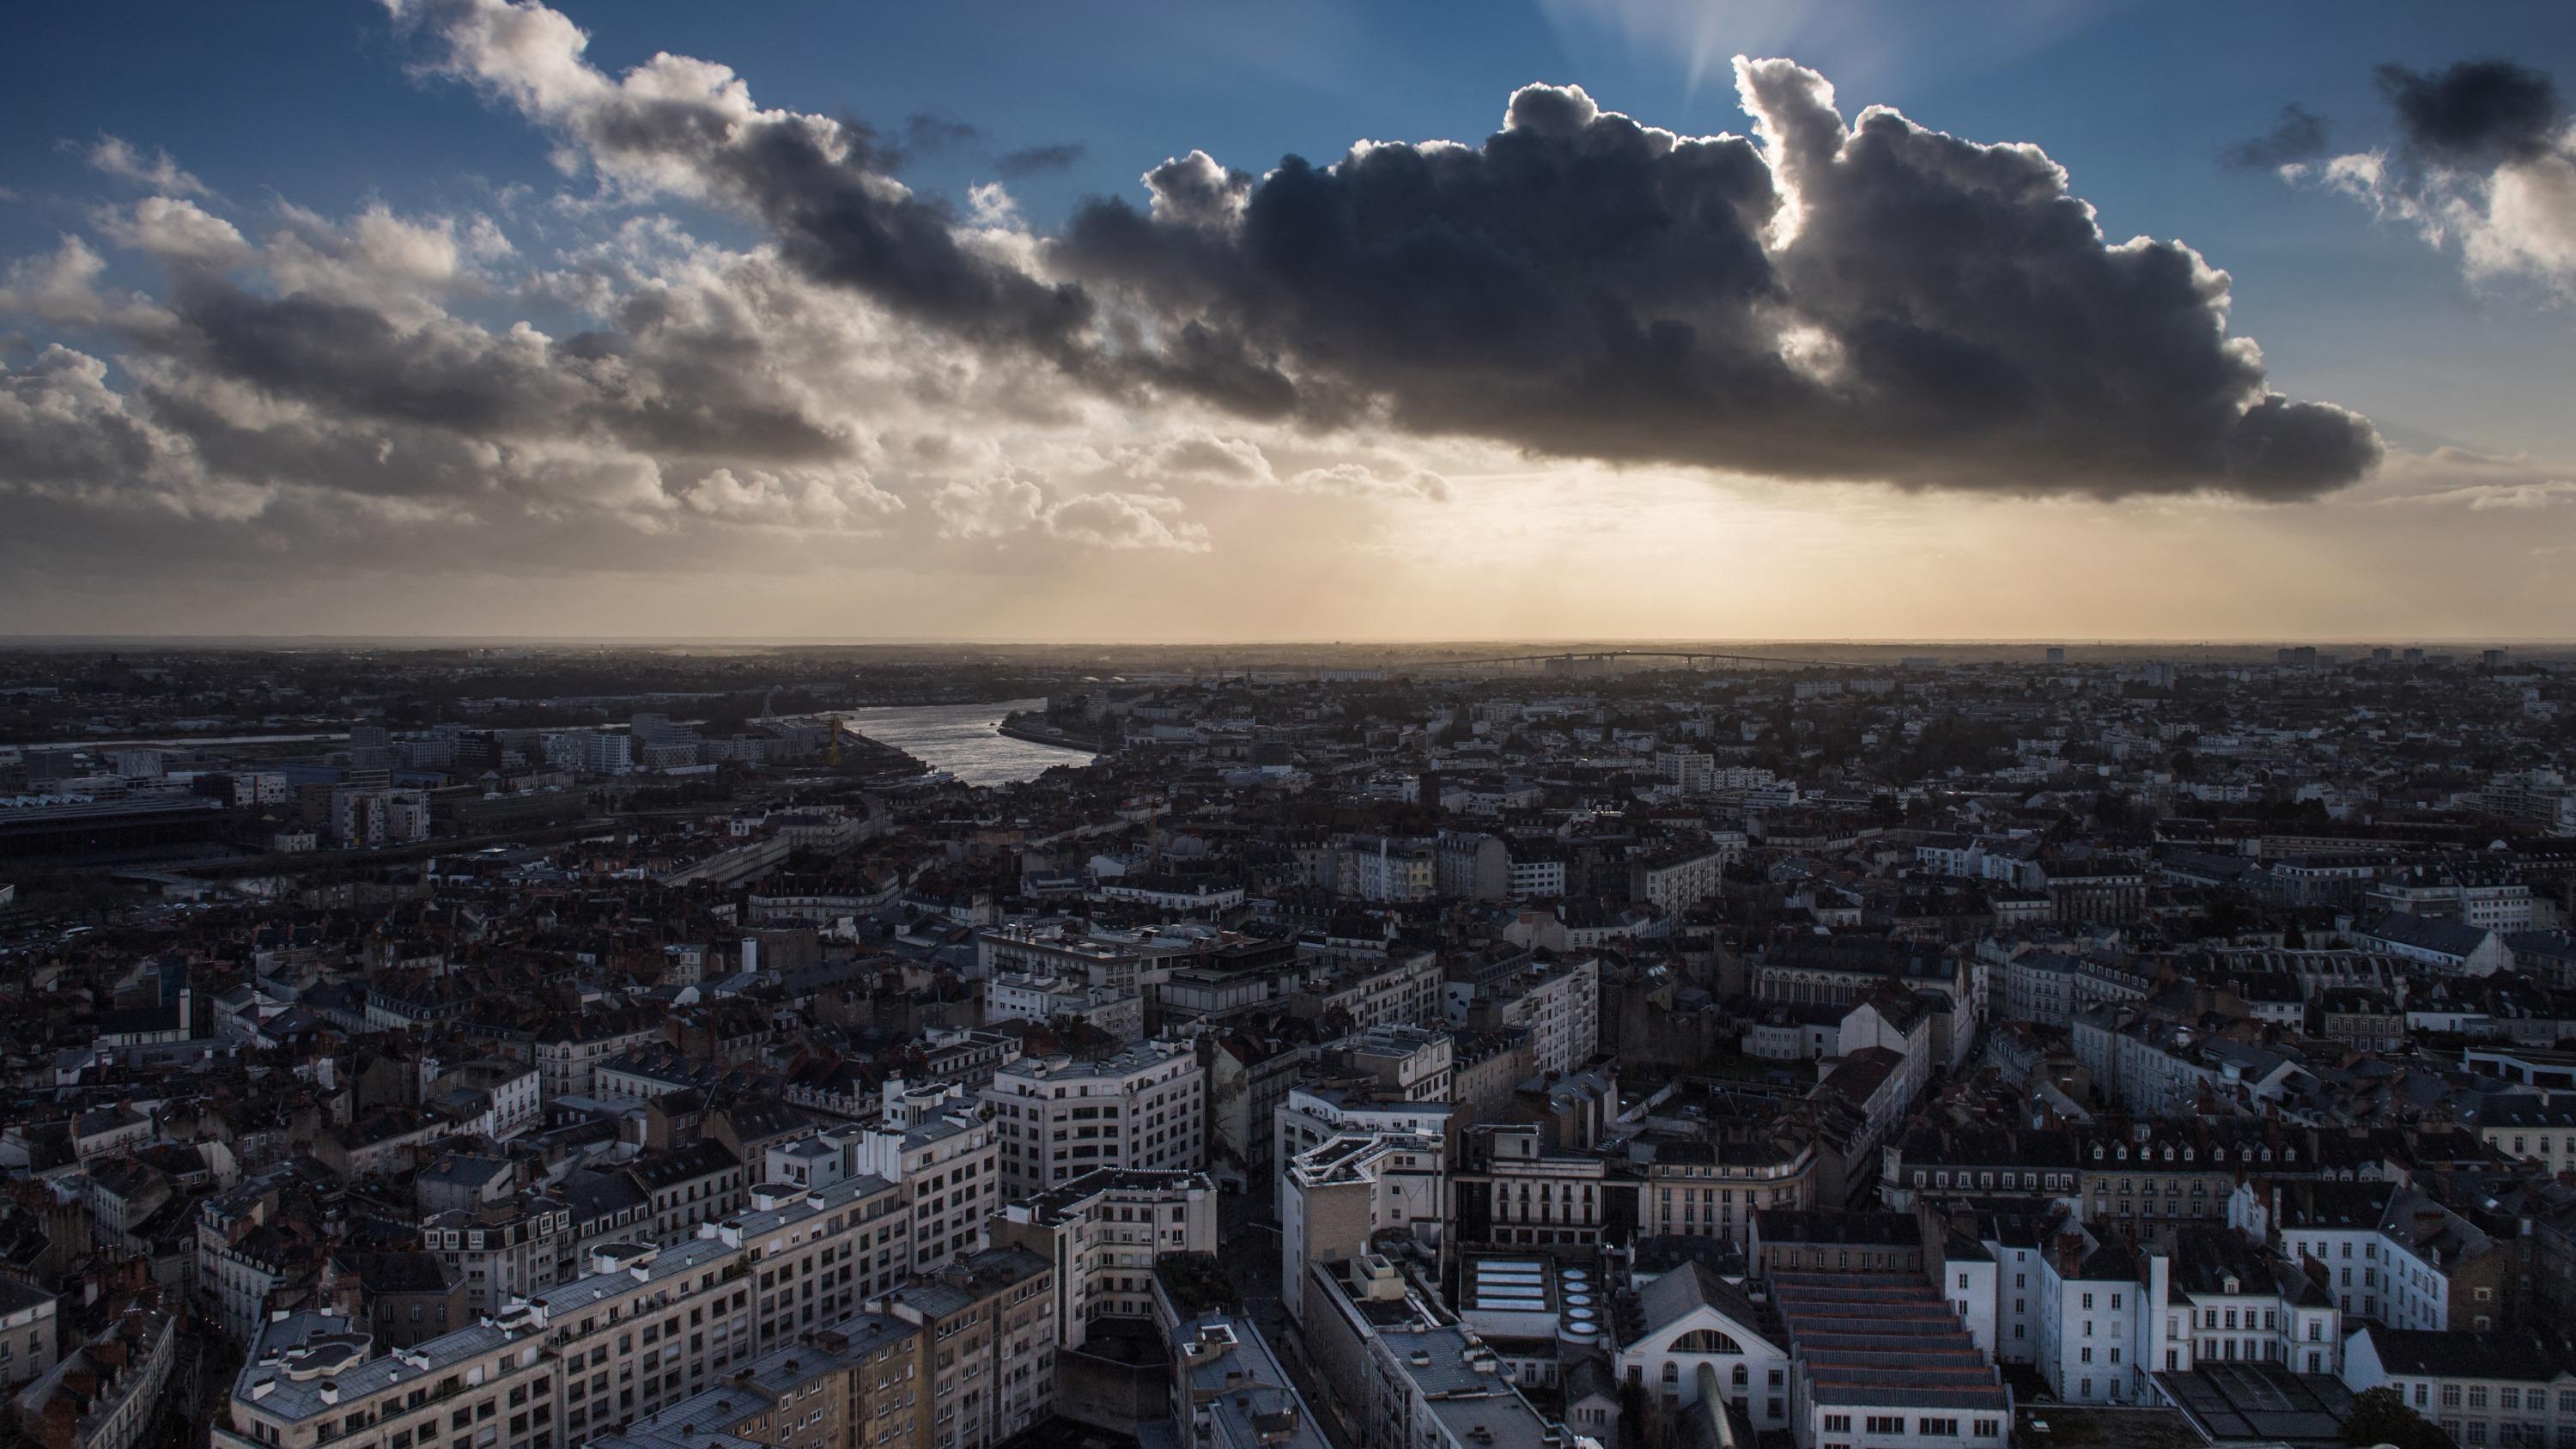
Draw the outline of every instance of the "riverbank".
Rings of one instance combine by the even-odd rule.
[[[995,726],[997,733],[1021,741],[1096,755],[1115,752],[1109,745],[1060,732],[1049,734],[1047,726],[1020,723],[1021,717],[1007,717]]]

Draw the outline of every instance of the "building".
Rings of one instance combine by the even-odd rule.
[[[2514,1306],[2509,1298],[2517,1277],[2512,1245],[2496,1241],[2474,1225],[2412,1188],[2392,1182],[2275,1182],[2268,1213],[2271,1234],[2285,1254],[2326,1274],[2329,1291],[2347,1321],[2367,1320],[2392,1329],[2434,1332],[2487,1332],[2505,1325]],[[2240,1194],[2234,1210],[2245,1208],[2250,1188]]]
[[[926,1338],[918,1325],[880,1314],[862,1314],[765,1354],[713,1387],[627,1423],[624,1429],[588,1439],[593,1449],[707,1449],[707,1445],[762,1445],[772,1449],[913,1449],[925,1440],[936,1410],[927,1393]]]
[[[1914,1271],[1788,1269],[1770,1274],[1765,1285],[1783,1321],[1793,1362],[1788,1413],[1798,1449],[1852,1449],[1861,1445],[1908,1449],[2004,1449],[2012,1425],[2012,1399],[1995,1368],[1918,1266]]]
[[[991,1231],[997,1246],[1022,1248],[1054,1265],[1055,1321],[1062,1348],[1082,1348],[1093,1321],[1105,1317],[1149,1319],[1155,1266],[1163,1256],[1179,1253],[1213,1254],[1216,1249],[1216,1190],[1212,1179],[1200,1172],[1149,1172],[1097,1169],[1030,1199],[1006,1204],[995,1217]]]
[[[595,1008],[554,1018],[537,1032],[532,1051],[541,1075],[544,1099],[594,1095],[596,1071],[601,1064],[663,1038],[665,1015],[642,1007],[625,1008]]]
[[[465,1311],[477,1315],[495,1312],[510,1299],[536,1294],[579,1270],[572,1211],[563,1199],[544,1193],[515,1193],[502,1201],[432,1213],[421,1220],[421,1246],[463,1285]]]
[[[647,1153],[632,1160],[623,1170],[647,1200],[644,1235],[659,1243],[693,1238],[702,1224],[731,1215],[742,1205],[747,1187],[745,1164],[722,1142],[706,1138],[683,1146]]]
[[[1678,913],[1716,895],[1730,852],[1710,844],[1677,849],[1632,861],[1629,868],[1629,899],[1668,914]]]
[[[359,1321],[332,1313],[288,1312],[265,1324],[212,1436],[216,1449],[299,1449],[344,1437],[355,1423],[385,1444],[444,1443],[451,1432],[489,1429],[496,1443],[532,1446],[587,1442],[609,1425],[633,1423],[728,1380],[762,1356],[848,1320],[906,1276],[905,1222],[895,1185],[870,1177],[808,1194],[755,1194],[749,1209],[667,1249],[631,1243],[595,1250],[584,1273],[448,1334],[386,1352]]]
[[[145,1442],[158,1417],[160,1401],[176,1359],[179,1334],[177,1315],[138,1303],[125,1309],[102,1333],[72,1351],[17,1394],[13,1404],[19,1429],[47,1449],[127,1449]]]
[[[1450,1028],[1486,1032],[1529,1031],[1533,1069],[1541,1073],[1576,1071],[1590,1061],[1599,1049],[1599,969],[1597,959],[1589,956],[1568,960],[1546,960],[1530,956],[1507,958],[1503,970],[1489,968],[1452,972],[1444,987],[1444,1016]]]
[[[879,1125],[846,1125],[767,1148],[764,1180],[794,1187],[820,1187],[870,1174],[897,1183],[911,1222],[912,1272],[928,1272],[987,1247],[987,1219],[1002,1206],[999,1139],[988,1109],[955,1083],[913,1086],[894,1078],[883,1087],[884,1112]]]
[[[1633,1283],[1634,1332],[1614,1349],[1613,1366],[1618,1379],[1660,1396],[1664,1409],[1674,1413],[1713,1398],[1736,1411],[1759,1433],[1790,1428],[1788,1379],[1791,1366],[1785,1326],[1777,1312],[1695,1260],[1685,1258],[1673,1267]]]
[[[1365,953],[1339,952],[1312,965],[1290,995],[1290,1011],[1299,1018],[1320,1021],[1339,1016],[1361,1031],[1382,1026],[1418,1026],[1431,1021],[1440,1009],[1441,975],[1434,952],[1392,949]]]
[[[2345,1344],[2343,1382],[2356,1393],[2382,1387],[2393,1388],[2410,1408],[2439,1427],[2453,1445],[2536,1449],[2576,1440],[2576,1356],[2565,1342],[2531,1334],[2442,1332],[2392,1329],[2376,1323],[2357,1327]]]
[[[1275,1114],[1277,1138],[1275,1160],[1284,1164],[1316,1146],[1338,1137],[1390,1133],[1424,1135],[1446,1143],[1457,1108],[1446,1100],[1426,1101],[1389,1091],[1372,1078],[1313,1077],[1290,1088]]]
[[[1354,1449],[1549,1449],[1562,1443],[1563,1429],[1538,1411],[1504,1372],[1500,1357],[1474,1334],[1455,1323],[1377,1328],[1360,1344],[1358,1382],[1333,1384],[1342,1395],[1340,1411]]]
[[[1145,1033],[1144,1002],[1142,996],[1089,985],[1077,979],[1006,972],[991,977],[985,988],[985,1021],[995,1025],[1015,1021],[1047,1023],[1063,1019],[1077,1020],[1121,1042],[1141,1040]]]
[[[1044,1259],[1018,1248],[996,1248],[977,1253],[884,1295],[878,1310],[920,1326],[928,1339],[934,1416],[928,1437],[928,1449],[986,1449],[1045,1422],[1054,1412],[1058,1329],[1055,1319],[1054,1268]]]
[[[2406,960],[2443,974],[2484,976],[2513,966],[2513,954],[2496,929],[2448,920],[2431,919],[2394,911],[2355,931],[2355,938],[2365,950]]]
[[[1188,1436],[1188,1443],[1211,1449],[1332,1449],[1314,1415],[1253,1323],[1216,1312],[1178,1323],[1169,1335],[1174,1355],[1173,1419]]]
[[[1026,1198],[1102,1167],[1151,1171],[1204,1169],[1205,1071],[1190,1044],[1147,1040],[1095,1061],[1077,1061],[1062,1055],[1016,1061],[999,1068],[981,1095],[992,1107],[999,1141],[1003,1192],[1009,1198]]]
[[[1305,1284],[1311,1266],[1346,1261],[1366,1254],[1376,1234],[1393,1229],[1437,1246],[1447,1217],[1444,1139],[1429,1133],[1392,1131],[1344,1133],[1282,1160],[1280,1202],[1283,1304],[1293,1313],[1305,1312]]]
[[[1591,1248],[1627,1239],[1634,1230],[1637,1206],[1634,1180],[1599,1152],[1549,1148],[1537,1124],[1516,1124],[1476,1128],[1464,1136],[1449,1182],[1449,1218],[1457,1241],[1513,1247]]]
[[[322,1291],[332,1308],[365,1325],[376,1341],[388,1347],[407,1347],[462,1327],[471,1319],[463,1276],[430,1251],[343,1251],[333,1255],[322,1276]]]
[[[49,1373],[58,1361],[57,1306],[55,1298],[12,1278],[0,1277],[0,1388],[11,1388]]]

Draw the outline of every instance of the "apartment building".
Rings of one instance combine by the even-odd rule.
[[[2576,1358],[2565,1343],[2532,1334],[2431,1332],[2364,1324],[2351,1334],[2345,1347],[2343,1381],[2355,1394],[2383,1386],[2394,1389],[2409,1408],[2437,1425],[2452,1444],[2478,1449],[2505,1446],[2533,1449],[2576,1442]]]
[[[985,1019],[991,1023],[1027,1022],[1046,1023],[1069,1017],[1083,1022],[1123,1042],[1143,1038],[1145,1018],[1142,996],[1089,985],[1077,978],[1006,972],[990,977],[985,987]]]
[[[593,1095],[599,1064],[662,1038],[664,1022],[663,1014],[640,1007],[595,1008],[557,1017],[538,1032],[532,1051],[542,1079],[544,1096],[549,1101],[568,1095]]]
[[[178,1357],[179,1315],[139,1302],[129,1305],[98,1334],[78,1346],[17,1394],[13,1402],[18,1429],[48,1449],[136,1449],[158,1425],[162,1397]]]
[[[1337,1137],[1391,1133],[1419,1134],[1445,1143],[1456,1106],[1444,1099],[1424,1100],[1388,1089],[1373,1077],[1349,1076],[1311,1078],[1290,1088],[1275,1115],[1277,1137],[1274,1160],[1284,1164],[1307,1151]]]
[[[1630,1148],[1631,1158],[1650,1153],[1638,1188],[1637,1220],[1640,1231],[1667,1236],[1721,1238],[1742,1246],[1748,1242],[1755,1212],[1768,1209],[1812,1209],[1818,1205],[1818,1158],[1813,1141],[1789,1135],[1712,1141],[1660,1133],[1640,1136]]]
[[[1635,1182],[1600,1153],[1549,1148],[1535,1123],[1475,1128],[1465,1134],[1448,1185],[1450,1221],[1455,1241],[1533,1247],[1590,1248],[1629,1237],[1636,1221]]]
[[[1444,986],[1444,1014],[1449,1027],[1483,1032],[1530,1031],[1532,1068],[1539,1073],[1576,1071],[1598,1052],[1599,969],[1596,957],[1566,959],[1530,958],[1499,974],[1480,970],[1464,977],[1454,972]]]
[[[2330,1182],[2274,1183],[2267,1215],[2254,1203],[2252,1188],[2240,1189],[2230,1205],[2231,1216],[2260,1229],[2265,1217],[2283,1253],[2324,1269],[2334,1301],[2347,1320],[2367,1320],[2398,1330],[2486,1332],[2505,1326],[2515,1305],[2509,1299],[2516,1280],[2515,1250],[2413,1188],[2390,1182]]]
[[[618,1245],[594,1251],[587,1275],[513,1302],[478,1324],[405,1348],[379,1353],[362,1325],[341,1314],[288,1313],[265,1325],[212,1437],[217,1448],[309,1449],[363,1432],[386,1449],[422,1449],[465,1437],[503,1449],[545,1449],[586,1442],[607,1426],[631,1422],[718,1384],[727,1370],[847,1320],[906,1275],[909,1252],[899,1194],[891,1182],[866,1177],[808,1194],[755,1193],[750,1209],[674,1246]]]
[[[744,1201],[748,1174],[742,1161],[720,1141],[702,1140],[688,1145],[645,1154],[633,1160],[624,1170],[648,1202],[645,1233],[658,1243],[691,1238],[702,1223],[734,1213]]]
[[[1023,1248],[997,1248],[978,1253],[884,1295],[878,1310],[922,1327],[926,1336],[934,1415],[925,1441],[929,1449],[985,1449],[1046,1422],[1054,1413],[1057,1337],[1053,1265]]]
[[[1329,1068],[1367,1075],[1384,1092],[1407,1100],[1440,1102],[1453,1100],[1455,1038],[1448,1031],[1418,1026],[1376,1026],[1359,1031],[1324,1048],[1323,1056]]]
[[[1666,914],[1681,912],[1717,894],[1729,852],[1711,844],[1681,848],[1630,863],[1629,898]]]
[[[1436,955],[1429,951],[1391,950],[1381,953],[1342,953],[1311,963],[1303,979],[1290,994],[1290,1010],[1302,1019],[1321,1020],[1339,1014],[1361,1030],[1384,1026],[1413,1026],[1432,1020],[1440,1006],[1441,976]]]
[[[1348,1132],[1284,1159],[1279,1191],[1283,1303],[1293,1315],[1305,1313],[1305,1285],[1310,1265],[1340,1262],[1368,1253],[1373,1234],[1384,1229],[1408,1230],[1427,1243],[1438,1243],[1446,1217],[1445,1144],[1439,1135],[1417,1131]]]
[[[575,1266],[576,1240],[572,1209],[563,1199],[545,1193],[519,1193],[505,1201],[432,1214],[421,1221],[421,1246],[464,1281],[467,1312],[476,1315],[496,1312],[505,1302],[550,1288]]]
[[[1010,1198],[1027,1198],[1101,1167],[1141,1170],[1196,1170],[1205,1167],[1205,1071],[1190,1044],[1157,1040],[1138,1043],[1105,1058],[1082,1062],[1063,1055],[1015,1061],[998,1069],[981,1095],[992,1107],[999,1142],[1003,1193]]]
[[[928,1272],[987,1246],[987,1220],[1002,1204],[999,1139],[989,1109],[954,1083],[906,1087],[899,1078],[885,1085],[885,1115],[878,1126],[846,1125],[767,1148],[764,1180],[794,1187],[821,1187],[868,1174],[896,1182],[911,1220],[912,1271]]]
[[[1435,894],[1438,882],[1438,850],[1431,842],[1379,838],[1346,843],[1335,850],[1335,890],[1342,896],[1383,903],[1428,900]]]
[[[1146,1172],[1098,1169],[1026,1201],[1009,1203],[993,1218],[995,1246],[1022,1248],[1054,1265],[1055,1322],[1062,1348],[1082,1348],[1093,1320],[1105,1317],[1150,1319],[1155,1266],[1163,1256],[1181,1253],[1214,1253],[1217,1245],[1217,1196],[1213,1180],[1203,1172]]]
[[[1194,1443],[1213,1449],[1331,1449],[1332,1444],[1264,1338],[1250,1321],[1212,1312],[1174,1326],[1171,1337],[1174,1348],[1174,1404]]]
[[[1508,863],[1506,890],[1509,898],[1516,901],[1547,900],[1565,896],[1568,890],[1567,862],[1562,856],[1544,848],[1515,841],[1515,849]]]
[[[735,1440],[776,1449],[917,1449],[936,1409],[929,1401],[923,1360],[926,1338],[918,1325],[881,1314],[864,1314],[803,1336],[795,1345],[768,1352],[714,1387],[628,1423],[626,1430],[589,1439],[590,1449],[701,1449]]]
[[[53,1296],[10,1278],[0,1278],[0,1388],[12,1387],[48,1373],[57,1361],[57,1304]]]

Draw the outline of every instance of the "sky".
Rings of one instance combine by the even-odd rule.
[[[31,12],[0,64],[17,120],[0,139],[0,634],[305,634],[1060,640],[1600,638],[2549,639],[2576,637],[2576,21],[2563,7],[1600,0],[902,5],[310,0],[221,6],[136,3]]]

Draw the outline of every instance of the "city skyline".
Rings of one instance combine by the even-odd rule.
[[[811,7],[717,18],[670,6],[391,0],[213,20],[171,12],[159,36],[60,13],[6,66],[40,120],[10,143],[0,219],[0,627],[14,635],[1216,642],[1221,640],[2534,641],[2575,619],[2576,426],[2562,408],[2576,285],[2576,137],[2559,91],[2576,35],[2539,5],[2429,20],[2397,5],[2340,10],[2334,27],[2205,8],[1997,4],[1974,26],[1934,26],[1876,2],[1827,8],[1551,0],[1448,34],[1443,9],[1374,21],[1331,3],[1233,23],[1137,0],[1077,28],[1010,6],[991,23]]]

